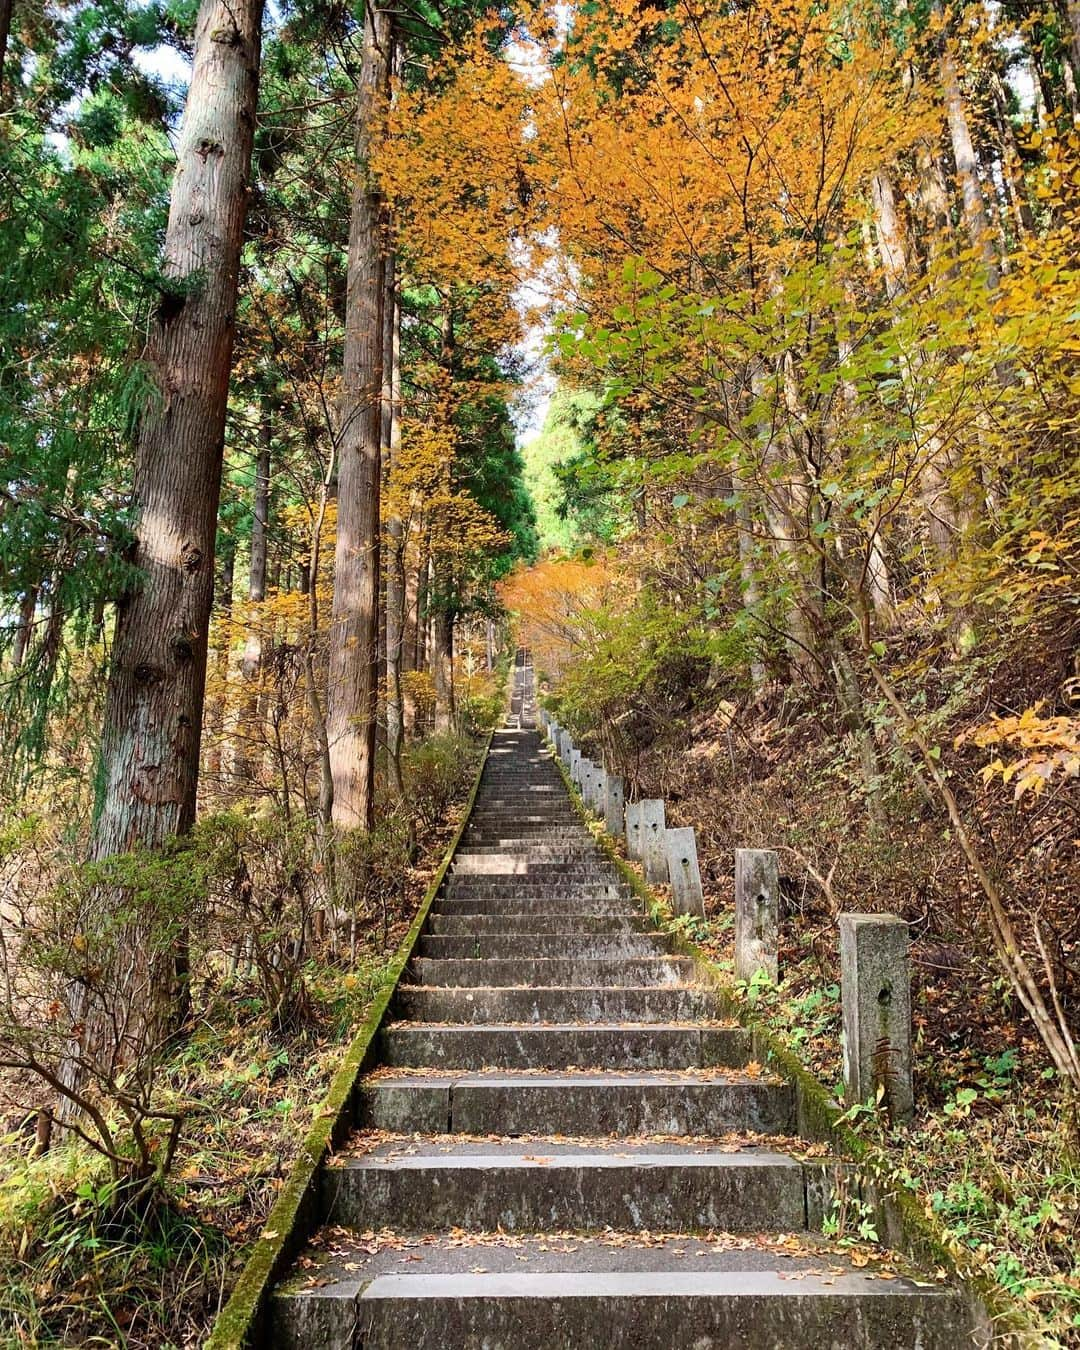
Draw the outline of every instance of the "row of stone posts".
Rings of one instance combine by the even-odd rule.
[[[908,924],[893,915],[847,913],[839,915],[845,1092],[849,1102],[882,1101],[895,1121],[906,1121],[913,1112]],[[671,885],[673,912],[704,917],[703,891],[693,828],[667,828],[662,798],[626,802],[623,778],[580,754],[569,735],[546,710],[539,710],[540,723],[589,810],[602,819],[608,835],[624,834],[628,857],[641,863],[647,883]],[[778,950],[780,885],[778,853],[765,849],[735,849],[735,976],[746,983],[762,979],[775,984],[779,974]]]

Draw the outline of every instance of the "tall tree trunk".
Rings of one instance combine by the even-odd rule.
[[[263,0],[203,0],[197,19],[193,71],[180,135],[162,267],[166,285],[145,353],[157,392],[145,408],[137,436],[133,489],[136,525],[133,559],[141,578],[120,600],[101,739],[101,793],[89,851],[96,860],[140,845],[154,847],[189,828],[194,820],[207,657],[207,635],[213,597],[215,540],[242,236],[247,206],[257,99]],[[135,916],[117,972],[122,985],[113,992],[128,1012],[122,1055],[140,1056],[183,1015],[186,1004],[186,943],[165,954],[145,946]],[[94,1057],[108,1033],[88,1008],[83,1018],[75,1008],[84,1056]]]
[[[25,592],[21,606],[12,651],[12,665],[16,670],[23,665],[30,641],[38,599],[39,590],[38,586],[29,586]]]
[[[401,756],[403,733],[402,663],[404,647],[405,612],[404,527],[400,514],[395,509],[387,520],[386,633],[386,713],[388,762],[392,781],[398,791],[402,791]],[[400,456],[400,418],[401,396],[400,371],[400,299],[391,268],[387,297],[390,316],[388,347],[390,376],[389,387],[389,425],[387,439],[387,455],[391,480]]]
[[[218,688],[217,696],[212,697],[207,719],[210,744],[207,756],[206,775],[214,783],[221,787],[228,702],[228,682],[231,647],[236,541],[230,536],[224,539],[221,558],[221,581],[217,601],[220,614],[219,639],[215,654],[215,678]]]
[[[270,395],[263,394],[260,410],[259,445],[256,459],[252,506],[251,543],[249,569],[247,634],[241,668],[245,687],[240,719],[236,766],[238,779],[247,780],[255,775],[259,758],[255,749],[259,699],[258,682],[263,662],[263,605],[266,598],[271,461],[273,428],[273,407]]]
[[[939,67],[946,117],[963,206],[965,222],[972,245],[982,259],[986,271],[987,283],[991,289],[996,289],[1000,283],[999,261],[991,234],[991,223],[978,173],[978,162],[972,139],[964,100],[955,59],[948,45],[948,35],[944,34],[941,43]],[[940,0],[934,0],[934,12],[941,17],[942,11]]]
[[[262,604],[266,597],[272,434],[273,436],[272,406],[269,396],[264,396],[261,407],[260,440],[256,463],[252,508],[252,519],[248,598],[251,605]],[[260,628],[256,622],[247,638],[243,660],[243,672],[246,679],[254,679],[259,672],[262,644]]]
[[[1033,233],[1035,228],[1034,216],[1028,199],[1017,137],[1008,113],[1007,99],[1001,79],[996,72],[992,76],[992,90],[994,115],[999,134],[1003,179],[1009,194],[1018,240]]]
[[[431,666],[436,698],[435,732],[447,732],[453,727],[456,715],[453,664],[455,615],[453,605],[453,578],[449,560],[438,552],[433,538],[432,584],[434,591],[434,604],[429,590],[429,606],[433,614]],[[447,292],[442,313],[440,363],[446,378],[447,392],[453,388],[455,350],[456,340],[452,298]]]
[[[1059,9],[1063,9],[1068,28],[1068,62],[1071,68],[1073,93],[1075,97],[1076,86],[1080,81],[1080,0],[1059,0]]]
[[[4,79],[6,71],[6,57],[13,11],[13,0],[0,0],[0,107],[4,104],[3,95]]]
[[[431,548],[430,543],[430,523],[426,520],[422,526],[422,533],[417,580],[416,616],[413,661],[413,670],[420,672],[427,671],[429,654],[428,647]]]
[[[338,517],[330,646],[328,730],[334,787],[333,818],[339,827],[369,831],[373,828],[378,684],[381,414],[384,286],[383,200],[369,168],[376,120],[387,95],[390,66],[390,19],[387,12],[368,6],[365,12],[355,140],[357,175],[352,197],[348,258],[345,341],[338,449]]]
[[[454,616],[449,604],[440,602],[434,612],[432,632],[432,654],[431,665],[436,698],[435,731],[444,734],[453,728],[456,718],[456,707],[453,664],[454,650]],[[444,584],[449,590],[449,573],[444,576]]]
[[[922,461],[918,467],[920,496],[932,550],[938,560],[948,557],[954,550],[959,528],[956,509],[949,490],[945,451],[936,435],[921,436],[915,426],[915,448]],[[879,168],[872,177],[871,186],[876,231],[887,293],[890,300],[897,300],[911,281],[907,243],[897,208],[894,189],[888,171]],[[900,367],[902,377],[917,399],[915,387],[922,365],[921,352],[902,352]],[[917,422],[917,407],[913,407],[912,421]]]

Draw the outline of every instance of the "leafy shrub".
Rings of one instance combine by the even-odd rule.
[[[149,1192],[170,1170],[187,1108],[161,1082],[155,1068],[176,1029],[175,1008],[186,1008],[188,922],[201,910],[206,888],[205,869],[181,847],[116,856],[102,861],[74,865],[61,863],[55,842],[35,820],[20,820],[0,833],[0,878],[5,884],[5,915],[0,930],[0,1066],[25,1075],[17,1081],[39,1103],[42,1086],[55,1103],[65,1129],[85,1141],[107,1160],[111,1181],[128,1202]]]
[[[320,840],[311,822],[305,819],[288,821],[276,814],[254,816],[237,810],[211,816],[199,823],[185,844],[185,850],[203,873],[207,889],[204,930],[200,935],[204,959],[212,964],[216,957],[232,973],[243,967],[254,972],[272,1025],[281,1032],[295,1029],[310,1017],[310,1002],[303,974],[319,917],[325,910],[327,892]]]
[[[407,749],[402,758],[406,795],[409,808],[424,828],[431,829],[445,820],[449,807],[474,760],[474,746],[467,738],[453,733],[432,737]]]

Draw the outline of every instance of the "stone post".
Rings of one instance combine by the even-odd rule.
[[[605,815],[606,787],[607,772],[603,765],[597,765],[594,772],[593,783],[593,795],[591,805],[595,814],[601,817]]]
[[[624,807],[624,783],[622,777],[606,771],[604,783],[605,788],[604,795],[603,810],[606,832],[614,838],[623,831]]]
[[[573,748],[570,734],[567,730],[561,729],[558,747],[559,756],[562,760],[565,767],[569,770],[572,750]]]
[[[644,799],[641,804],[642,862],[646,881],[651,884],[662,884],[668,881],[667,859],[665,841],[665,804],[663,799]]]
[[[665,833],[666,856],[669,880],[672,890],[672,908],[676,914],[691,914],[705,918],[703,891],[697,855],[695,832],[693,828],[668,828]]]
[[[569,770],[571,780],[576,786],[580,786],[582,753],[574,747],[570,749]]]
[[[593,763],[589,758],[582,756],[579,762],[577,784],[582,798],[586,805],[588,804]]]
[[[839,915],[843,1022],[843,1049],[845,1093],[848,1104],[882,1101],[894,1123],[907,1122],[913,1114],[911,1003],[908,924],[894,915],[847,913]]]
[[[771,850],[737,849],[735,853],[736,867],[735,900],[735,974],[737,979],[748,982],[761,970],[771,982],[775,983],[778,976],[778,925],[779,869],[777,852]]]
[[[627,855],[632,860],[640,861],[642,857],[642,846],[643,838],[642,834],[641,801],[626,802],[625,809],[625,823]]]

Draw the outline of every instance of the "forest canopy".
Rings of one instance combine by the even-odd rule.
[[[929,952],[926,1045],[986,1059],[1023,1050],[1041,1096],[1037,1126],[1009,1099],[1016,1178],[996,1186],[1008,1214],[1076,1141],[1077,1048],[1076,782],[1080,777],[1080,306],[1080,7],[853,0],[482,5],[413,0],[385,9],[308,0],[0,0],[0,878],[4,885],[0,1043],[15,1185],[71,1193],[48,1169],[64,1145],[83,1149],[139,1234],[150,1211],[189,1223],[211,1271],[177,1316],[202,1327],[232,1254],[265,1215],[269,1140],[315,1100],[297,1068],[273,1129],[250,1102],[263,1181],[217,1206],[194,1198],[203,1162],[190,1128],[200,1095],[251,1093],[283,1046],[317,1045],[323,1072],[387,967],[504,701],[505,668],[518,644],[532,652],[547,706],[644,795],[668,796],[691,824],[718,820],[706,880],[766,822],[827,925],[854,902],[904,913]],[[979,1232],[995,1280],[1052,1296],[1054,1332],[1076,1320],[1063,1227],[1045,1214],[1014,1250]],[[29,1335],[92,1336],[98,1325],[51,1277],[48,1295],[12,1294],[0,1317]],[[128,1308],[130,1344],[163,1343],[148,1296]],[[963,1066],[928,1088],[938,1119],[967,1087]],[[28,1266],[50,1246],[36,1229],[18,1259]],[[261,1068],[240,1088],[231,1076],[244,1053]]]

